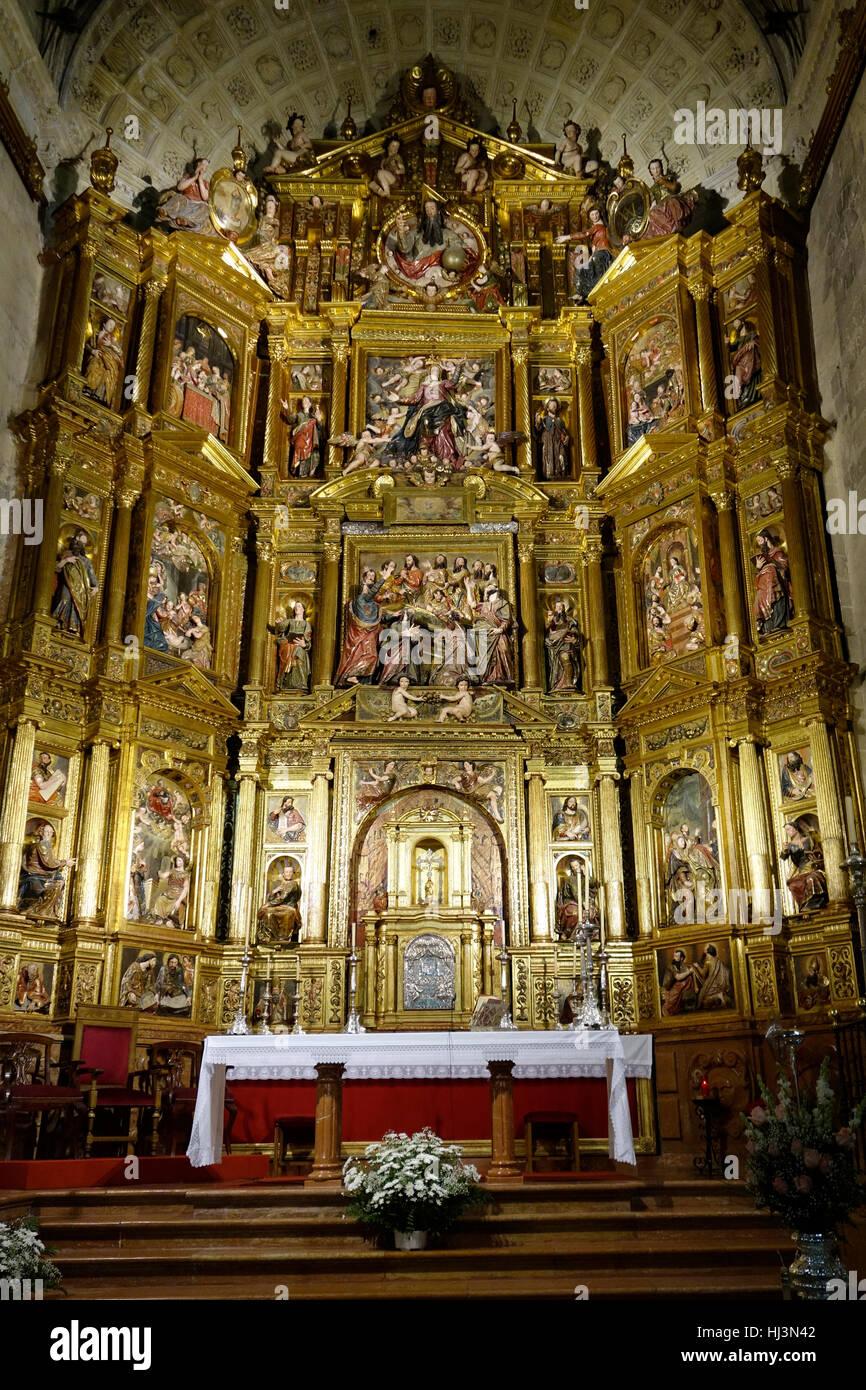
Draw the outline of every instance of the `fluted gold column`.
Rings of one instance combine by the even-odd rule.
[[[0,910],[14,911],[17,907],[19,877],[27,813],[28,796],[35,744],[36,724],[31,720],[21,720],[16,728],[0,818]]]
[[[521,615],[523,629],[522,648],[524,687],[528,690],[541,690],[540,679],[538,645],[537,600],[536,596],[534,535],[531,529],[521,527],[518,539],[519,579]]]
[[[521,473],[532,473],[533,469],[531,452],[532,424],[530,405],[528,359],[529,355],[528,346],[518,345],[512,348],[512,368],[515,403],[515,429],[526,436],[524,442],[518,445],[516,450],[517,462]]]
[[[759,314],[760,346],[762,369],[762,383],[771,383],[778,374],[778,362],[770,269],[773,253],[770,247],[762,244],[754,253],[754,260],[757,283],[757,301]]]
[[[265,684],[265,655],[268,642],[267,624],[269,619],[274,565],[274,551],[270,536],[264,528],[270,529],[266,518],[257,517],[256,522],[262,529],[262,534],[257,534],[255,540],[257,563],[250,642],[249,684],[259,686]],[[272,687],[272,680],[267,680],[268,687]]]
[[[66,358],[68,366],[79,373],[82,367],[87,330],[90,302],[94,272],[94,263],[101,246],[101,240],[88,235],[81,244],[77,269],[77,277],[69,323]]]
[[[322,576],[318,619],[313,639],[312,683],[314,687],[329,686],[333,675],[338,623],[338,604],[341,554],[342,553],[340,517],[329,517],[327,521],[323,550]]]
[[[122,638],[122,625],[128,573],[131,525],[131,512],[138,495],[136,489],[122,488],[116,493],[116,508],[114,520],[114,533],[109,588],[106,599],[105,642],[120,642]]]
[[[232,887],[233,902],[239,905],[237,912],[230,913],[230,940],[244,941],[247,925],[244,905],[248,903],[252,922],[260,904],[256,899],[252,877],[254,860],[255,803],[257,780],[255,773],[237,773],[239,786],[235,817]],[[254,890],[247,894],[248,886]]]
[[[742,599],[743,587],[741,583],[734,515],[734,499],[732,493],[724,488],[711,494],[718,516],[720,557],[724,597],[726,628],[728,635],[734,635],[743,641],[748,632],[745,620]]]
[[[305,867],[307,915],[304,937],[307,942],[322,943],[326,938],[327,876],[328,865],[329,785],[333,775],[330,768],[330,759],[326,756],[315,757],[312,772],[313,784],[310,805],[308,847]]]
[[[827,725],[822,717],[814,717],[804,721],[809,733],[818,817],[830,901],[843,901],[849,899],[849,880],[843,864],[846,857],[842,810],[841,790]]]
[[[35,585],[34,608],[37,613],[49,613],[54,587],[55,566],[57,559],[57,545],[63,496],[63,484],[71,459],[63,452],[57,449],[48,463],[49,479],[43,511],[43,531],[44,539],[38,559]]]
[[[95,922],[99,908],[99,890],[103,850],[105,843],[109,793],[110,743],[99,739],[91,745],[85,796],[80,809],[81,820],[72,904],[73,925],[88,926]]]
[[[787,543],[787,553],[791,576],[796,617],[803,617],[810,611],[812,604],[810,570],[804,530],[801,489],[799,479],[800,468],[796,461],[787,458],[779,461],[777,467],[783,503],[784,519]]]
[[[530,883],[530,928],[532,941],[547,941],[552,939],[552,928],[550,920],[549,889],[545,876],[548,859],[546,844],[548,837],[544,787],[543,760],[540,756],[527,759],[525,776],[528,786],[528,820],[530,843],[529,863]]]
[[[640,936],[651,936],[653,931],[653,900],[647,837],[648,822],[644,798],[643,773],[636,769],[630,776],[630,807],[631,813],[635,879],[636,883],[639,929]]]
[[[140,336],[136,357],[134,393],[133,398],[134,404],[143,410],[148,410],[158,307],[160,298],[166,287],[166,280],[162,278],[155,278],[145,282],[145,303]]]
[[[578,348],[575,355],[577,381],[581,459],[581,468],[588,470],[598,469],[593,403],[592,380],[592,352],[590,347],[585,345]]]
[[[225,783],[221,776],[215,775],[211,784],[208,833],[205,868],[196,925],[201,936],[206,939],[213,939],[216,933],[218,888],[222,855],[225,812]]]
[[[617,778],[614,773],[600,775],[599,782],[599,799],[601,815],[601,841],[603,857],[603,880],[605,892],[607,934],[612,941],[625,938],[622,842]]]
[[[609,681],[606,638],[606,623],[602,576],[603,541],[599,535],[587,535],[581,555],[581,560],[587,571],[587,585],[590,620],[589,645],[591,657],[593,689],[607,686]]]
[[[767,815],[766,811],[767,795],[765,771],[755,736],[750,734],[738,739],[741,793],[745,823],[745,837],[749,870],[749,886],[752,893],[766,893],[771,887],[770,854],[767,836]]]
[[[285,345],[281,338],[271,338],[269,342],[270,366],[268,381],[268,396],[263,453],[263,462],[266,467],[279,468],[280,459],[278,455],[279,427],[282,393],[283,368],[287,360]]]
[[[710,305],[711,287],[701,281],[687,284],[688,291],[695,304],[700,385],[703,410],[714,412],[718,410],[718,395],[713,354],[713,344]]]

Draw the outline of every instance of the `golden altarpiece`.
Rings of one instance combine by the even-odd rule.
[[[140,1038],[225,1030],[240,1005],[284,1027],[295,979],[304,1029],[339,1030],[347,1019],[347,957],[353,933],[360,959],[358,1006],[366,1028],[467,1027],[476,997],[499,991],[499,952],[508,951],[517,1026],[553,1028],[571,991],[576,913],[604,897],[612,1018],[621,1029],[655,1032],[660,1139],[671,1147],[690,1139],[698,1081],[709,1073],[734,1111],[752,1088],[767,1020],[778,1014],[819,1030],[859,997],[845,859],[862,826],[862,798],[822,520],[822,450],[799,219],[760,190],[760,163],[742,160],[742,197],[717,233],[677,231],[686,202],[647,189],[625,154],[611,183],[542,147],[477,134],[450,73],[407,73],[387,130],[312,146],[299,126],[258,189],[258,233],[232,231],[232,198],[255,200],[239,145],[206,221],[184,215],[190,191],[170,193],[152,230],[137,232],[111,194],[111,160],[95,161],[94,186],[59,209],[47,265],[54,292],[41,401],[15,423],[33,496],[43,500],[44,544],[24,548],[3,641],[4,785],[0,826],[0,1016],[70,1023],[81,1003],[140,1009]],[[248,999],[238,999],[245,943],[252,958]]]

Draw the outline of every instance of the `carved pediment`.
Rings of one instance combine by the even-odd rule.
[[[703,676],[672,666],[664,666],[652,670],[634,691],[616,716],[620,723],[628,722],[629,718],[643,712],[649,707],[681,704],[685,701],[692,704],[696,697],[710,702],[717,690],[715,683]]]
[[[209,723],[216,717],[221,721],[229,719],[234,723],[240,722],[240,713],[219,688],[195,667],[182,663],[169,669],[152,670],[139,677],[136,687],[139,704],[147,704],[151,702],[158,707],[175,700],[184,701],[184,714],[193,719],[199,711]]]

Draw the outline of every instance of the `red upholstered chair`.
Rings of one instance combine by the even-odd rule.
[[[179,1139],[183,1150],[187,1144],[196,1102],[203,1048],[203,1043],[184,1039],[165,1039],[147,1044],[151,1070],[156,1078],[161,1096],[161,1109],[164,1143],[171,1155],[176,1155]],[[226,1117],[224,1132],[224,1145],[227,1154],[231,1155],[231,1136],[237,1113],[237,1102],[227,1087],[224,1102]]]
[[[49,1156],[80,1156],[86,1111],[80,1088],[74,1084],[62,1084],[67,1078],[68,1066],[52,1060],[52,1051],[62,1043],[59,1036],[29,1032],[0,1033],[0,1119],[3,1123],[0,1150],[6,1160],[13,1158],[16,1138],[21,1136],[32,1157]],[[44,1122],[49,1113],[54,1119],[54,1124]]]
[[[152,1123],[151,1152],[155,1152],[159,1119],[159,1092],[152,1069],[135,1070],[139,1014],[126,1008],[79,1006],[76,1015],[74,1053],[78,1080],[88,1097],[88,1121],[85,1151],[89,1158],[94,1144],[110,1144],[126,1148],[127,1154],[133,1154],[138,1139],[140,1118],[143,1113],[150,1114]],[[103,1113],[111,1114],[111,1124],[126,1116],[124,1132],[96,1133],[96,1118]]]

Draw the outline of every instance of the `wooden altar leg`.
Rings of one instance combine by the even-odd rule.
[[[342,1099],[342,1079],[345,1063],[317,1063],[316,1067],[317,1079],[313,1167],[305,1183],[338,1187],[342,1185],[341,1141]]]
[[[490,1086],[491,1104],[491,1136],[492,1140],[491,1163],[487,1173],[487,1181],[493,1183],[514,1181],[522,1175],[523,1165],[515,1156],[513,1090],[512,1077],[514,1061],[489,1061],[488,1068],[491,1078]]]

